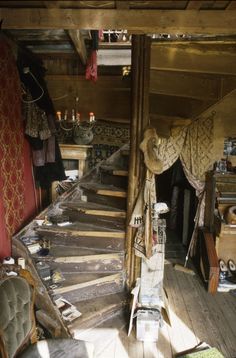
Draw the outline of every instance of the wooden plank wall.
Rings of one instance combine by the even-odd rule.
[[[129,84],[119,76],[101,76],[96,83],[86,80],[84,76],[80,75],[48,75],[47,78],[48,88],[54,103],[56,110],[60,110],[63,114],[66,108],[70,114],[71,110],[76,108],[76,97],[78,97],[78,111],[81,115],[81,120],[88,119],[89,112],[94,112],[96,119],[105,119],[110,120],[112,119],[124,121],[124,120],[129,121],[130,111],[130,91]]]

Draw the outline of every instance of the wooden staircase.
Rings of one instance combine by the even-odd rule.
[[[110,158],[80,180],[69,192],[62,195],[36,219],[42,219],[46,216],[54,225],[37,225],[35,220],[16,236],[13,241],[15,256],[24,256],[38,283],[38,295],[44,292],[47,308],[37,300],[39,310],[51,317],[58,329],[58,325],[62,325],[61,336],[66,334],[78,339],[91,338],[91,330],[98,326],[117,324],[119,329],[127,323],[127,318],[123,319],[128,300],[125,290],[125,247],[126,209],[128,174],[128,150],[121,149]],[[63,297],[74,305],[83,314],[70,323],[63,321],[54,302],[57,297]],[[36,235],[43,242],[50,243],[49,254],[30,254],[21,238]],[[38,261],[47,264],[52,272],[60,270],[65,281],[53,285],[43,281],[37,268]],[[39,314],[38,318],[41,324],[44,324],[43,320],[44,314]],[[70,224],[64,226],[62,218],[66,218]],[[90,333],[86,336],[88,329]]]

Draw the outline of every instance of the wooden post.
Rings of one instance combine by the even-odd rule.
[[[144,178],[145,171],[142,152],[140,151],[139,146],[143,138],[143,133],[149,122],[149,84],[150,62],[150,57],[151,39],[144,35],[133,35],[132,40],[132,92],[131,97],[132,99],[130,137],[130,151],[129,174],[128,196],[127,205],[127,220],[126,243],[127,255],[126,259],[127,279],[127,286],[130,288],[133,284],[140,273],[140,259],[134,256],[133,246],[135,231],[128,225]]]

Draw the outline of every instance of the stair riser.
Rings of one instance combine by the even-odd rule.
[[[129,166],[129,155],[122,155],[120,161],[119,165],[126,170],[128,170]]]
[[[119,209],[126,210],[126,203],[127,199],[125,198],[115,197],[97,194],[88,190],[83,189],[83,195],[87,196],[87,201],[91,201],[98,204],[107,205],[111,207]]]
[[[59,245],[65,245],[72,246],[78,248],[82,248],[95,250],[100,251],[114,252],[115,251],[119,252],[123,252],[125,248],[125,239],[117,238],[112,238],[90,237],[76,237],[78,238],[70,237],[66,237],[68,238],[62,237],[55,237],[55,235],[48,235],[43,237],[48,239],[52,242],[50,243],[57,244],[59,241]]]
[[[62,273],[73,273],[78,272],[78,274],[81,273],[109,273],[118,272],[122,270],[123,270],[124,260],[122,259],[113,259],[111,260],[93,260],[85,262],[75,263],[67,263],[51,262],[50,266],[54,269],[59,268],[61,269]]]
[[[79,289],[71,291],[72,292],[63,293],[63,297],[67,299],[69,302],[74,303],[87,300],[98,297],[116,293],[123,291],[124,287],[124,284],[122,278],[120,281],[116,282],[112,282],[101,284],[94,285]]]
[[[106,172],[104,171],[102,171],[101,174],[101,183],[111,185],[125,189],[127,189],[128,185],[128,177],[114,175]]]

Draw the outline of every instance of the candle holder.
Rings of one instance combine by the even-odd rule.
[[[92,130],[96,121],[95,118],[93,111],[89,113],[89,118],[90,119],[81,121],[80,118],[80,113],[76,112],[73,108],[72,110],[70,119],[68,116],[68,110],[65,110],[64,115],[64,117],[62,117],[62,113],[58,110],[57,115],[58,122],[60,126],[60,133],[63,139],[66,138],[72,138],[73,141],[77,144],[83,145],[90,144],[93,139],[93,132]]]

